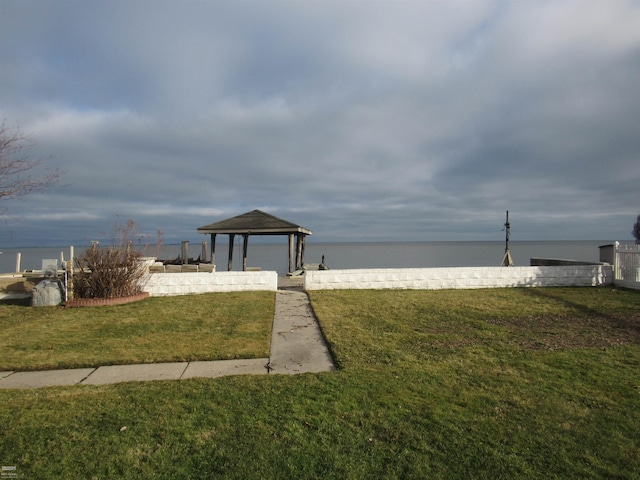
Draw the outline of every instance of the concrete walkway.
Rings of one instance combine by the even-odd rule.
[[[184,362],[104,366],[96,368],[86,368],[29,372],[0,372],[0,389],[18,389],[76,385],[101,385],[132,381],[173,380],[199,377],[210,378],[232,375],[254,374],[293,374],[336,370],[312,309],[307,295],[296,282],[283,282],[282,289],[277,291],[271,345],[270,358],[238,360]]]
[[[322,333],[305,292],[293,290],[279,290],[276,294],[275,311],[271,342],[269,369],[274,373],[294,374],[298,373],[327,371],[335,369],[332,358],[325,343]]]

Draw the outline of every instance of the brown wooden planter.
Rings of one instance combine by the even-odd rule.
[[[149,297],[149,292],[144,292],[140,294],[122,297],[110,298],[80,299],[76,299],[65,302],[65,307],[73,308],[80,307],[109,306],[120,305],[139,301]]]

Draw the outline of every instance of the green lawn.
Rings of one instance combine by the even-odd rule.
[[[268,357],[275,300],[273,292],[240,292],[225,294],[208,294],[199,296],[159,297],[121,306],[76,308],[52,307],[33,308],[16,303],[0,303],[0,370],[35,370],[61,368],[92,367],[106,365],[155,362]]]
[[[59,387],[36,390],[0,391],[0,464],[14,466],[23,478],[222,478],[255,479],[328,478],[351,479],[374,478],[540,478],[640,478],[640,292],[605,288],[576,289],[519,289],[455,291],[312,291],[312,303],[341,369],[320,374],[251,376],[94,386]]]

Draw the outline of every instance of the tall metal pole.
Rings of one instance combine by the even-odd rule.
[[[504,225],[506,233],[505,248],[505,254],[502,261],[502,266],[513,266],[513,262],[510,253],[509,245],[510,231],[509,215],[509,211],[507,209],[506,214],[506,221]]]
[[[504,225],[505,227],[506,232],[506,236],[505,253],[509,251],[509,245],[510,229],[509,216],[509,212],[507,209],[506,214],[506,221]]]

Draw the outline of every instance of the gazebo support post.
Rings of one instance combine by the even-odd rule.
[[[294,255],[294,234],[290,234],[288,235],[289,245],[288,251],[289,255],[289,263],[288,272],[291,273],[295,270],[294,267],[295,258]]]
[[[298,270],[302,268],[302,243],[301,238],[303,238],[304,237],[300,234],[296,234],[296,270]]]
[[[300,261],[301,269],[304,265],[304,259],[306,243],[306,235],[302,234],[301,235],[301,256]]]
[[[243,271],[246,271],[247,265],[247,259],[248,241],[249,235],[244,233],[243,238]]]
[[[228,262],[228,271],[232,271],[233,248],[235,234],[229,234],[229,241]]]
[[[216,234],[210,234],[211,242],[211,264],[214,265],[215,265],[215,250]]]

